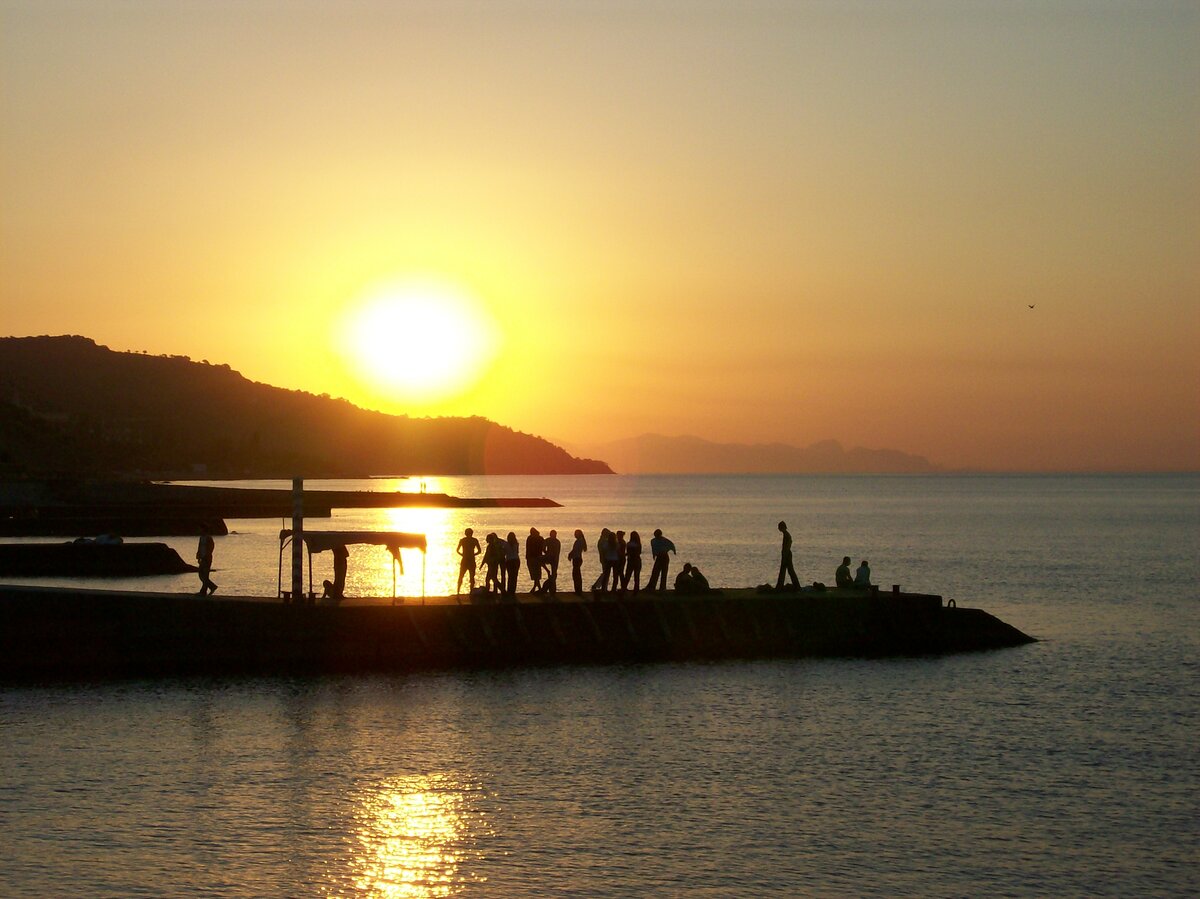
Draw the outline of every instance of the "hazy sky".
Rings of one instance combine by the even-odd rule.
[[[1200,468],[1200,3],[1004,2],[734,3],[72,2],[0,0],[0,333],[83,334],[111,347],[226,362],[252,379],[414,414],[477,414],[560,441],[588,444],[652,431],[742,442],[837,440],[922,454],[943,465],[1006,469]],[[460,336],[418,319],[372,319],[373,342],[352,327],[355,310],[391,283],[438,283],[433,300],[454,294],[470,317]],[[426,389],[392,387],[353,364],[382,346],[407,359],[449,359],[466,380],[436,374]]]

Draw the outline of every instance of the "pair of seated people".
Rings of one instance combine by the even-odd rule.
[[[690,592],[695,593],[706,592],[711,589],[707,579],[698,568],[686,562],[682,569],[675,579],[674,587],[677,592]]]
[[[850,573],[850,564],[851,560],[848,556],[843,558],[842,564],[837,568],[835,576],[835,585],[840,588],[865,588],[871,586],[871,574],[868,561],[863,559],[853,578]]]

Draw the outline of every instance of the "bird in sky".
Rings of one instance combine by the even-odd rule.
[[[1029,309],[1034,309],[1036,304],[1027,304]]]

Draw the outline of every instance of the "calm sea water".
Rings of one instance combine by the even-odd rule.
[[[451,551],[462,531],[584,530],[592,542],[602,525],[648,534],[658,526],[719,585],[742,586],[775,579],[780,517],[790,522],[801,579],[830,581],[840,556],[869,557],[877,582],[936,592],[988,610],[1042,640],[1026,648],[936,659],[743,662],[384,677],[185,681],[0,688],[0,896],[286,896],[1187,895],[1200,891],[1200,729],[1200,476],[1024,477],[675,477],[442,479],[427,486],[463,495],[550,495],[563,509],[354,512],[309,527],[419,530],[431,538],[425,582],[430,594],[450,591],[456,571]],[[240,522],[217,544],[215,577],[224,593],[274,593],[278,574],[278,522]],[[361,549],[350,559],[349,593],[391,593],[387,555]],[[141,589],[192,591],[197,581],[189,576],[135,582]],[[421,556],[407,557],[401,593],[420,593]],[[378,481],[312,485],[395,488]],[[328,577],[329,560],[317,557],[315,577]],[[171,541],[190,559],[194,541]]]

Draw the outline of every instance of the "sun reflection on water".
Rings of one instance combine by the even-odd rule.
[[[467,884],[482,882],[466,866],[480,854],[474,844],[484,831],[482,816],[471,808],[474,792],[446,777],[411,776],[391,780],[357,798],[355,814],[360,855],[355,858],[355,894],[400,899],[429,899],[454,895]]]
[[[457,568],[457,558],[453,552],[461,533],[455,533],[455,526],[460,517],[457,509],[409,507],[380,510],[383,514],[381,527],[387,530],[425,534],[428,542],[428,550],[424,562],[426,566],[426,588],[432,595],[445,594]],[[402,580],[401,595],[417,596],[421,594],[422,561],[419,554],[412,553],[405,560],[405,572]],[[386,591],[381,591],[375,595],[386,595]],[[386,587],[390,589],[390,580]]]
[[[445,594],[457,569],[457,560],[453,552],[460,534],[454,533],[459,518],[455,509],[413,507],[407,508],[370,510],[370,514],[347,516],[338,521],[337,527],[350,530],[391,531],[424,534],[429,542],[426,555],[415,549],[401,549],[401,564],[393,569],[392,557],[386,548],[379,546],[351,546],[345,592],[348,597],[387,597],[392,595],[394,573],[397,596],[421,597],[424,585],[429,595]],[[314,556],[314,581],[319,590],[322,579],[333,578],[331,553]]]

